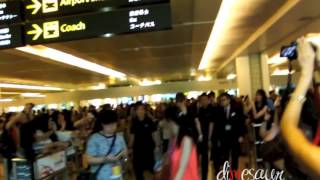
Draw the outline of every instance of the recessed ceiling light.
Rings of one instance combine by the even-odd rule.
[[[108,34],[104,34],[103,37],[109,38],[115,35],[111,33],[106,33]]]
[[[236,74],[228,74],[226,78],[228,80],[232,80],[236,78]]]
[[[74,66],[91,71],[96,72],[101,74],[118,78],[122,78],[127,76],[123,73],[97,64],[81,58],[75,56],[55,49],[40,45],[36,45],[38,46],[28,46],[17,48],[16,49],[24,52],[39,56],[44,57],[51,60],[63,63]]]

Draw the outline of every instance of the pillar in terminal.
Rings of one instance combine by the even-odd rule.
[[[268,57],[268,56],[264,54],[251,54],[247,56],[243,56],[236,58],[236,63],[237,81],[237,85],[239,89],[240,93],[240,95],[248,95],[252,97],[254,96],[255,92],[259,89],[264,89],[267,93],[269,90],[270,85],[270,81],[269,68],[267,63]]]

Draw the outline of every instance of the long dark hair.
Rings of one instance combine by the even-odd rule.
[[[255,102],[256,107],[260,107],[261,108],[267,105],[267,97],[266,92],[262,89],[258,89],[260,90],[257,90],[256,94],[262,96],[262,99],[261,103]]]
[[[181,144],[184,137],[188,136],[188,137],[192,138],[193,142],[196,143],[198,135],[197,132],[195,128],[195,123],[193,120],[193,118],[190,118],[190,115],[183,115],[179,117],[178,115],[179,113],[179,109],[175,106],[171,106],[168,106],[165,113],[168,120],[173,122],[177,125],[179,126],[179,130],[176,141],[176,144],[179,148]]]
[[[197,134],[195,130],[195,128],[190,125],[187,125],[191,123],[179,123],[178,126],[179,126],[179,130],[176,143],[177,146],[180,147],[184,137],[190,137],[193,141],[193,143],[196,143],[197,141]]]

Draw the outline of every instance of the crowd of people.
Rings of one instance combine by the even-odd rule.
[[[292,105],[289,95],[293,90],[288,88],[282,92],[276,93],[270,90],[269,95],[262,89],[256,91],[256,96],[251,100],[249,95],[237,97],[222,92],[217,98],[215,92],[203,93],[196,99],[187,99],[183,93],[177,93],[175,99],[169,102],[158,103],[153,106],[140,102],[112,107],[109,103],[98,108],[91,106],[67,110],[45,109],[38,111],[33,111],[34,103],[26,104],[24,110],[19,113],[4,113],[0,119],[0,129],[1,133],[0,150],[2,156],[10,160],[16,157],[26,158],[31,164],[39,154],[48,154],[57,150],[74,147],[81,152],[87,163],[82,163],[82,168],[88,168],[89,176],[94,176],[97,180],[126,179],[131,174],[138,180],[148,179],[183,180],[207,180],[210,167],[216,176],[228,160],[232,169],[239,169],[239,156],[253,157],[253,162],[245,165],[258,168],[284,170],[287,179],[307,179],[309,176],[308,172],[299,166],[299,162],[294,158],[296,153],[295,144],[286,133],[293,133],[284,131],[284,139],[281,135],[281,128],[285,129],[288,123],[281,122],[282,115],[288,102]],[[314,92],[306,92],[301,107],[302,111],[299,126],[310,142],[315,141],[313,146],[319,146],[318,111],[320,107],[315,105],[313,98]],[[84,173],[78,173],[78,179],[84,178]],[[285,111],[286,119],[291,112]],[[11,170],[9,165],[9,175]],[[319,170],[319,166],[314,169]],[[287,119],[283,121],[291,121]]]

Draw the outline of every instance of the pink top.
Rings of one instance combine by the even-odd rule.
[[[199,180],[198,166],[198,162],[197,155],[196,147],[193,143],[192,147],[191,154],[190,154],[188,163],[186,167],[186,169],[183,176],[181,180]],[[174,180],[175,176],[177,173],[179,169],[181,157],[182,155],[182,147],[177,147],[177,145],[175,143],[174,146],[171,156],[171,164],[170,162],[171,171],[170,176],[171,174],[170,180]]]

